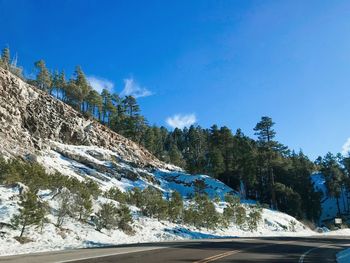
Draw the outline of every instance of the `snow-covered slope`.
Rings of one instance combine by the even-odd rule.
[[[219,228],[215,230],[199,229],[192,227],[171,223],[167,221],[160,221],[139,215],[137,207],[131,207],[133,213],[134,219],[133,227],[135,231],[135,235],[128,235],[119,229],[108,231],[104,230],[101,232],[95,230],[94,226],[87,224],[83,224],[73,219],[67,218],[62,228],[57,228],[52,224],[45,224],[42,232],[38,229],[31,227],[27,230],[27,235],[34,241],[21,245],[13,238],[19,234],[19,230],[13,230],[6,225],[10,223],[10,219],[18,210],[19,191],[18,187],[8,188],[0,185],[0,229],[0,255],[5,255],[34,252],[43,251],[48,251],[86,247],[105,246],[115,244],[164,241],[175,240],[209,238],[231,237],[250,236],[305,236],[315,234],[314,232],[308,229],[294,218],[281,212],[263,209],[262,220],[259,224],[257,231],[251,232],[246,228],[242,229],[232,224],[229,228]],[[41,191],[40,195],[42,199],[48,201],[51,207],[56,207],[57,203],[52,197],[49,191]],[[106,202],[105,198],[100,197],[94,205],[96,210],[100,203]],[[218,210],[222,209],[224,203],[218,204]],[[50,215],[49,219],[55,221],[54,217]],[[245,207],[249,210],[249,206]]]
[[[138,208],[131,206],[134,221],[133,226],[135,235],[128,235],[119,229],[114,230],[98,232],[93,225],[85,224],[68,217],[62,228],[57,228],[52,224],[46,224],[41,232],[33,227],[28,229],[27,235],[36,241],[21,245],[13,238],[19,234],[17,230],[13,230],[7,225],[14,214],[18,213],[19,187],[8,187],[0,186],[0,229],[0,255],[4,255],[40,251],[57,250],[71,248],[101,246],[115,244],[188,239],[248,236],[311,235],[316,234],[294,218],[281,212],[263,209],[262,218],[256,231],[252,232],[246,227],[241,228],[232,224],[227,228],[219,228],[215,230],[199,229],[194,227],[171,223],[167,221],[160,221],[140,215]],[[234,193],[232,189],[220,182],[205,175],[190,175],[180,171],[173,171],[162,169],[151,172],[146,169],[132,166],[126,163],[116,161],[117,155],[112,151],[92,146],[77,146],[54,143],[55,147],[40,154],[36,159],[51,171],[59,171],[68,176],[72,176],[82,180],[89,178],[98,182],[104,191],[112,187],[118,187],[121,191],[126,191],[136,187],[144,188],[151,185],[163,191],[165,197],[171,192],[176,190],[186,197],[194,193],[194,181],[199,180],[204,180],[206,187],[205,191],[212,197],[218,196],[222,198],[228,192]],[[57,206],[56,199],[52,199],[53,192],[48,191],[40,191],[40,197],[48,202],[53,209]],[[100,204],[111,201],[118,205],[118,203],[100,196],[94,203],[94,211],[98,210]],[[225,202],[219,202],[216,209],[221,213],[225,206]],[[55,223],[55,217],[50,214],[49,219]],[[251,209],[249,205],[245,205],[247,211]],[[77,156],[81,159],[80,163]]]
[[[52,146],[50,150],[45,150],[37,157],[37,161],[50,171],[58,171],[64,175],[76,177],[80,180],[88,178],[93,180],[99,183],[102,190],[107,190],[112,187],[117,187],[122,191],[130,190],[135,187],[143,189],[149,186],[153,186],[161,190],[165,195],[174,191],[178,191],[183,197],[187,197],[194,193],[195,182],[199,180],[203,181],[206,186],[205,191],[212,197],[219,196],[222,200],[226,193],[236,193],[229,187],[217,180],[205,175],[191,175],[183,172],[180,168],[171,165],[167,165],[169,169],[159,168],[161,169],[150,169],[137,167],[120,159],[119,155],[110,150],[92,146],[79,146],[60,144],[62,143],[51,142]]]

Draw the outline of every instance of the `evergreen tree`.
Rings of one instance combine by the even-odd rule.
[[[174,191],[172,194],[171,199],[168,203],[168,212],[170,221],[174,222],[174,223],[183,221],[182,220],[183,214],[184,205],[183,207],[183,200],[179,192]]]
[[[101,93],[102,101],[102,117],[101,121],[102,123],[110,125],[111,117],[112,116],[116,114],[116,108],[114,104],[113,106],[112,96],[108,90],[107,89],[103,89]],[[118,105],[119,100],[119,98],[117,103]]]
[[[121,204],[117,211],[118,217],[118,228],[122,230],[127,233],[133,233],[131,225],[133,222],[131,211],[128,206],[124,205],[126,204]]]
[[[148,187],[142,191],[143,203],[141,210],[144,215],[151,217],[156,217],[158,220],[165,219],[167,215],[167,206],[168,208],[167,202],[163,199],[162,192],[159,190],[153,187],[150,186]]]
[[[10,51],[8,47],[7,47],[2,50],[1,59],[1,65],[4,69],[9,70],[10,68]]]
[[[108,230],[112,229],[118,226],[118,210],[113,203],[109,202],[111,203],[106,203],[102,204],[100,210],[97,212],[95,225],[97,230],[100,231],[104,228]]]
[[[70,80],[67,84],[65,92],[66,98],[66,102],[70,105],[75,109],[79,111],[81,111],[81,106],[83,97],[82,92],[82,91],[79,86],[75,84],[74,80]]]
[[[254,208],[249,212],[248,221],[247,220],[249,230],[252,231],[252,232],[257,230],[258,225],[262,218],[261,211],[259,208]]]
[[[65,73],[63,70],[59,75],[58,81],[57,84],[57,98],[61,99],[62,101],[66,102],[67,87],[67,83]],[[60,93],[60,97],[59,95]]]
[[[116,187],[112,187],[114,188],[110,188],[105,194],[106,197],[110,199],[114,200],[120,203],[127,203],[128,199],[128,195],[125,193],[124,193]]]
[[[91,88],[81,67],[77,66],[75,70],[74,75],[75,76],[74,80],[75,88],[80,92],[76,92],[76,96],[75,98],[78,105],[79,103],[79,110],[84,113],[87,111],[88,107],[87,103],[85,100],[88,96],[92,88]]]
[[[196,179],[193,184],[194,188],[194,192],[197,194],[204,195],[206,194],[205,190],[207,187],[207,186],[204,180],[202,179]]]
[[[204,227],[208,229],[215,229],[219,222],[219,218],[220,218],[218,213],[216,210],[214,203],[210,200],[208,196],[204,194],[196,194],[194,198],[194,200],[196,204],[196,209],[198,214],[197,219],[196,226],[199,227]]]
[[[174,144],[172,144],[171,148],[170,146],[169,154],[170,162],[175,165],[181,167],[185,167],[185,160],[183,158],[182,154],[179,150],[177,146]]]
[[[321,170],[325,178],[327,188],[329,197],[334,197],[336,200],[338,212],[338,216],[342,215],[341,214],[341,210],[340,207],[339,200],[344,184],[344,179],[345,177],[344,172],[339,163],[337,157],[330,153],[327,153],[325,157],[322,160],[322,166]]]
[[[44,60],[40,60],[34,63],[34,64],[38,71],[36,78],[36,83],[39,88],[44,91],[49,92],[52,86],[52,77],[50,73],[46,67],[45,61]]]
[[[143,194],[141,189],[137,187],[134,187],[130,193],[130,202],[133,206],[134,205],[139,208],[142,208],[146,200],[144,199]]]
[[[269,189],[271,197],[271,207],[275,209],[277,208],[276,197],[274,186],[274,174],[272,164],[272,160],[274,156],[274,151],[277,145],[277,143],[273,140],[276,134],[273,128],[274,124],[271,118],[265,116],[262,117],[260,123],[259,121],[254,129],[255,133],[258,137],[258,143],[262,160],[266,169],[268,177],[267,178],[269,186]]]
[[[88,113],[92,116],[96,118],[100,121],[102,120],[101,116],[103,105],[103,100],[99,93],[96,91],[92,89],[86,98],[86,102],[88,106]]]
[[[53,91],[56,91],[56,98],[58,98],[59,89],[58,85],[59,87],[59,80],[60,76],[58,71],[56,69],[52,77],[52,80],[51,85],[49,89],[49,92],[51,96],[53,93]]]
[[[71,214],[72,202],[71,198],[71,194],[68,189],[63,189],[60,193],[58,197],[58,206],[56,214],[57,217],[56,224],[57,227],[61,227],[63,225],[65,218]]]
[[[208,170],[209,174],[213,176],[215,178],[219,178],[220,175],[225,171],[225,167],[223,155],[218,147],[213,147],[209,153],[208,164]]]
[[[37,195],[31,191],[26,191],[21,197],[19,204],[21,208],[19,210],[19,214],[14,215],[12,219],[12,223],[16,228],[20,226],[21,230],[19,238],[22,238],[26,228],[31,225],[39,225],[43,220],[47,212],[43,203],[39,201]]]
[[[84,221],[89,217],[93,210],[92,209],[92,202],[91,195],[87,190],[82,187],[78,187],[80,188],[78,191],[74,193],[73,197],[73,201],[72,212],[77,215],[78,220],[83,221]]]
[[[156,139],[155,133],[153,127],[147,127],[144,136],[143,141],[143,145],[147,150],[156,155],[157,151],[157,147],[156,143],[157,137]]]

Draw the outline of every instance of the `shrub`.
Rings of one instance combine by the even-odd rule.
[[[129,198],[129,203],[136,206],[137,207],[141,208],[142,207],[144,203],[143,194],[140,188],[136,187],[135,187],[128,193],[129,195],[128,200]]]
[[[241,227],[246,221],[246,209],[241,205],[240,205],[236,207],[235,214],[234,218],[235,224]]]
[[[90,193],[83,189],[80,191],[78,191],[74,193],[73,198],[73,204],[71,208],[72,209],[72,213],[76,215],[78,220],[82,221],[86,221],[86,220],[92,212],[92,202]]]
[[[192,202],[189,207],[185,210],[184,215],[184,223],[189,224],[199,227],[204,227],[208,229],[214,229],[218,224],[220,219],[220,215],[216,210],[214,203],[210,200],[208,196],[204,194],[196,194]]]
[[[172,194],[171,199],[168,203],[168,212],[169,220],[173,222],[175,222],[182,221],[183,215],[184,206],[183,205],[183,201],[182,197],[178,192],[174,191]]]
[[[261,209],[257,208],[253,208],[252,211],[250,211],[248,218],[248,222],[247,220],[249,230],[252,231],[252,232],[257,230],[258,224],[261,220],[262,218]]]
[[[141,210],[144,215],[151,217],[155,217],[159,220],[164,219],[167,217],[168,211],[167,207],[168,209],[167,201],[163,199],[163,196],[161,191],[153,187],[148,186],[150,187],[148,187],[142,191],[143,205],[141,206]]]
[[[105,194],[105,198],[106,197],[110,199],[114,200],[120,203],[127,203],[128,199],[128,194],[126,193],[124,193],[116,187],[112,187],[114,188],[110,188]]]
[[[117,212],[118,216],[118,228],[122,230],[127,233],[132,233],[132,230],[131,225],[133,222],[132,216],[129,207],[124,204],[123,204],[118,208]]]
[[[245,223],[246,219],[246,212],[245,208],[241,205],[240,204],[240,198],[235,196],[228,194],[226,195],[225,196],[225,200],[227,205],[224,209],[223,214],[223,225],[227,228],[232,220],[236,225],[241,226]]]
[[[102,204],[100,209],[97,213],[95,222],[97,231],[101,231],[104,228],[108,230],[118,226],[118,222],[117,218],[118,214],[118,210],[113,203],[105,203],[103,204]]]

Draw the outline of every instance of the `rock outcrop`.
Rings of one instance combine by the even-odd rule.
[[[36,154],[41,151],[49,149],[53,146],[52,142],[57,142],[72,145],[80,145],[95,146],[107,149],[113,151],[125,162],[132,163],[138,167],[164,168],[169,166],[160,161],[146,150],[135,143],[116,133],[94,120],[85,118],[82,114],[78,112],[71,107],[40,90],[24,82],[20,79],[4,69],[0,68],[0,153],[10,156],[22,156],[28,154]]]

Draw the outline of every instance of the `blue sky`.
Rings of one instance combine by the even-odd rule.
[[[312,158],[330,151],[339,153],[350,135],[350,1],[257,1],[193,1],[86,1],[0,0],[0,46],[9,46],[12,52],[18,54],[18,63],[24,67],[27,75],[33,74],[33,62],[43,57],[51,69],[63,69],[70,74],[79,63],[94,85],[103,84],[119,93],[137,95],[144,114],[151,124],[164,125],[179,125],[195,121],[203,127],[209,127],[214,123],[235,129],[240,128],[248,135],[253,135],[253,128],[261,116],[268,115],[276,122],[277,139],[296,150],[301,149]]]

